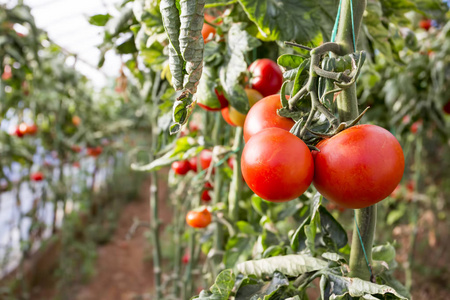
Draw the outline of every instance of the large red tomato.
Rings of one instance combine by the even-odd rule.
[[[326,199],[346,208],[358,209],[370,206],[382,200],[391,194],[399,183],[403,175],[404,167],[404,156],[400,144],[390,132],[378,126],[372,125],[358,125],[343,131],[331,138],[321,141],[317,146],[321,152],[314,152],[314,163],[315,167],[313,184]]]
[[[277,113],[277,109],[283,108],[280,101],[280,95],[276,94],[264,98],[257,102],[250,110],[246,117],[243,129],[244,133],[244,138],[246,142],[254,135],[262,130],[267,128],[276,127],[289,131],[295,123],[292,119],[279,116]]]
[[[277,63],[269,59],[258,59],[252,63],[249,67],[249,71],[252,75],[250,80],[251,88],[255,89],[261,93],[265,97],[277,93],[280,89],[282,85],[283,79],[282,72]]]
[[[273,202],[282,202],[292,200],[303,194],[310,185],[312,181],[314,173],[313,159],[309,149],[303,141],[289,132],[278,128],[268,128],[253,136],[244,147],[241,163],[242,173],[247,184],[257,195],[266,200]]]

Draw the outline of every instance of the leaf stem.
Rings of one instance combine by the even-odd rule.
[[[236,129],[234,143],[234,149],[236,152],[236,156],[234,165],[233,170],[232,180],[230,186],[230,191],[228,200],[229,204],[229,216],[231,221],[234,222],[238,221],[239,207],[238,203],[241,198],[242,183],[241,170],[241,161],[243,141],[243,127],[237,127]]]

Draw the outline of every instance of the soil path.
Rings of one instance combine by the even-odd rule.
[[[150,243],[145,234],[148,228],[142,227],[138,228],[130,240],[126,240],[126,234],[133,223],[133,219],[137,218],[142,221],[148,222],[150,210],[149,203],[149,182],[143,186],[140,200],[132,202],[125,206],[119,220],[117,229],[111,241],[107,244],[98,248],[98,258],[96,264],[96,274],[87,285],[81,287],[75,298],[77,300],[129,300],[133,299],[137,296],[150,292],[153,284],[153,269],[151,255]],[[169,223],[171,218],[170,209],[165,198],[167,197],[167,188],[165,184],[159,184],[159,204],[160,218],[164,224]]]

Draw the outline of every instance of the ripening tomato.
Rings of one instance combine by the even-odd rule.
[[[184,161],[179,161],[173,162],[171,167],[175,174],[180,175],[185,175],[190,169],[190,164],[188,160],[182,160]]]
[[[188,161],[190,169],[191,170],[196,173],[197,171],[197,157],[193,157],[188,160]]]
[[[424,20],[419,21],[419,27],[427,31],[431,28],[432,23],[431,20],[427,19],[422,19]]]
[[[79,126],[81,122],[81,118],[80,117],[75,115],[75,116],[72,117],[72,122],[74,126]]]
[[[236,124],[233,123],[230,118],[229,114],[229,110],[230,106],[229,106],[227,107],[226,107],[222,109],[221,108],[221,113],[223,118],[226,122],[227,123],[232,126],[235,127],[236,127]]]
[[[269,59],[258,59],[252,63],[249,67],[249,71],[252,76],[250,80],[250,87],[258,91],[265,97],[269,96],[278,92],[281,88],[283,81],[283,77],[282,72],[277,63]]]
[[[198,105],[205,110],[210,111],[218,111],[228,106],[228,101],[225,96],[223,92],[220,92],[216,89],[215,88],[215,93],[219,101],[219,105],[221,105],[217,108],[210,107],[206,105],[199,102],[197,102]]]
[[[443,110],[446,114],[450,114],[450,101],[448,102],[444,105]]]
[[[45,178],[44,177],[43,173],[42,173],[38,171],[39,172],[35,172],[30,175],[30,178],[31,180],[36,182],[41,181]]]
[[[204,40],[204,43],[206,43],[214,39],[216,32],[216,28],[210,25],[205,22],[203,25],[202,30],[201,32]],[[215,23],[215,17],[211,16],[212,15],[205,14],[204,18],[205,20],[206,21],[213,24]]]
[[[358,209],[370,206],[384,199],[392,193],[402,178],[405,165],[403,151],[398,141],[390,132],[378,126],[372,125],[358,125],[343,131],[331,138],[323,140],[316,146],[321,152],[314,151],[314,163],[315,167],[313,184],[316,188],[326,199],[346,208]]]
[[[32,125],[27,125],[26,130],[26,134],[31,135],[37,134],[36,133],[38,129],[36,124],[30,124]]]
[[[212,199],[209,193],[211,191],[206,189],[202,191],[201,196],[201,200],[205,202],[209,202]]]
[[[78,162],[73,162],[72,166],[75,168],[80,168],[80,163]]]
[[[212,151],[208,149],[205,149],[200,152],[200,164],[203,170],[208,169],[211,163],[212,159]]]
[[[241,113],[231,106],[229,106],[229,117],[232,123],[237,125],[235,126],[243,127],[244,125],[247,114],[243,114]],[[254,89],[245,89],[246,94],[248,99],[250,108],[260,100],[264,97],[256,90]]]
[[[193,210],[188,212],[186,216],[186,221],[189,226],[196,228],[204,228],[208,226],[211,222],[212,219],[211,214],[207,208],[202,209],[204,210]]]
[[[277,113],[277,110],[282,108],[280,99],[280,95],[272,95],[264,98],[259,101],[252,107],[247,115],[243,129],[244,133],[244,140],[247,142],[252,136],[266,128],[276,127],[284,130],[289,131],[295,123],[292,119],[279,116]]]
[[[4,69],[4,73],[3,71],[1,78],[3,80],[8,80],[12,78],[12,71],[10,66],[9,65],[5,65]]]
[[[71,147],[72,151],[73,151],[77,153],[81,152],[81,147],[77,145],[74,145]]]
[[[283,202],[295,199],[304,193],[310,185],[313,179],[314,171],[313,159],[309,149],[303,141],[289,132],[279,128],[268,128],[254,135],[247,143],[244,148],[241,161],[242,173],[247,184],[257,195],[266,200],[273,202]]]

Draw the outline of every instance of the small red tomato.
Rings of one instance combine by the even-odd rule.
[[[188,160],[190,169],[191,170],[196,173],[197,171],[197,162],[198,160],[196,156],[194,157],[193,157]]]
[[[272,95],[278,92],[282,85],[283,81],[283,77],[282,72],[277,63],[269,59],[258,59],[252,63],[249,67],[249,71],[252,75],[250,80],[251,88],[256,90],[262,94],[265,97]]]
[[[446,114],[450,114],[450,101],[448,102],[444,105],[443,110]]]
[[[80,163],[79,162],[75,162],[71,165],[76,168],[80,168]]]
[[[27,125],[26,132],[26,134],[32,135],[36,134],[36,133],[38,129],[36,124],[30,124],[32,125]]]
[[[417,133],[423,122],[424,121],[420,120],[415,122],[411,125],[410,131],[415,134],[416,133]]]
[[[99,147],[88,147],[87,150],[87,155],[93,157],[95,157],[99,156],[102,152],[102,147],[98,146]]]
[[[72,117],[72,122],[74,126],[79,126],[81,122],[81,118],[78,116],[76,115]]]
[[[316,146],[321,152],[314,151],[314,178],[313,183],[316,188],[326,199],[346,208],[358,209],[370,206],[384,199],[391,194],[399,183],[403,175],[405,162],[402,148],[394,136],[388,131],[381,127],[373,125],[357,125],[343,131],[332,137],[321,141]]]
[[[283,202],[292,200],[303,194],[311,184],[314,173],[314,168],[313,159],[309,149],[303,141],[289,132],[279,128],[268,128],[254,135],[246,144],[243,151],[241,163],[242,173],[247,184],[253,192],[263,199],[273,202]]]
[[[212,199],[209,193],[209,190],[205,189],[204,189],[201,194],[201,200],[205,202],[209,202]]]
[[[252,136],[266,128],[276,127],[284,130],[289,131],[295,123],[292,119],[288,118],[282,117],[277,114],[277,110],[282,108],[280,100],[280,95],[274,95],[263,98],[254,104],[248,113],[243,127],[244,133],[244,140],[247,142]]]
[[[81,152],[81,147],[77,145],[74,145],[71,147],[72,151],[73,151],[77,153]]]
[[[185,175],[190,169],[190,165],[188,160],[184,160],[182,161],[177,161],[172,163],[172,170],[178,175]]]
[[[188,225],[194,228],[204,228],[208,226],[211,222],[212,218],[211,214],[207,208],[204,208],[204,209],[200,211],[196,210],[189,211],[186,216],[186,221]]]
[[[185,264],[185,265],[189,263],[190,259],[190,257],[189,253],[186,253],[182,258],[182,263]]]
[[[237,126],[231,121],[229,113],[229,107],[230,106],[226,107],[222,109],[221,108],[221,113],[223,118],[226,122],[227,123],[232,126],[235,127]]]
[[[212,159],[212,151],[208,149],[205,149],[201,151],[200,156],[200,164],[203,170],[208,169],[211,163]]]
[[[419,21],[419,27],[427,31],[431,28],[431,24],[432,24],[431,20],[427,19],[422,19],[424,20]]]
[[[30,175],[30,178],[31,180],[36,182],[41,181],[45,178],[44,177],[43,173],[42,173],[38,171],[39,172],[35,172]]]
[[[227,161],[228,163],[228,164],[232,170],[234,170],[234,166],[236,161],[236,158],[234,156],[230,156]]]

